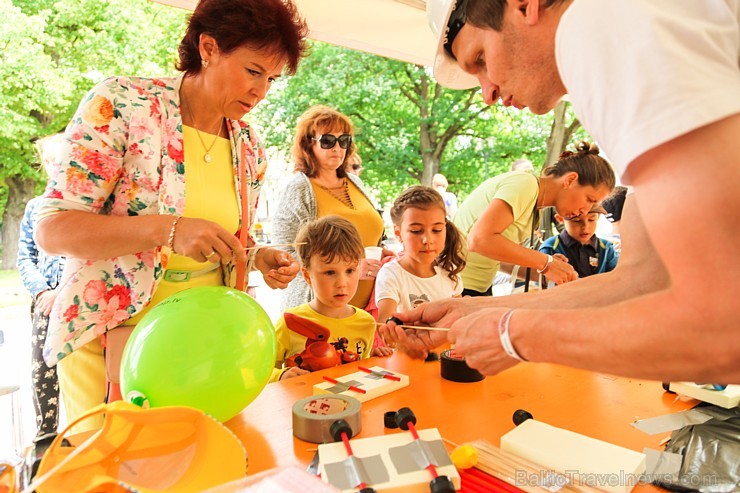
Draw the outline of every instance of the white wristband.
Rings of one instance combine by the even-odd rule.
[[[550,267],[553,262],[553,256],[551,255],[547,255],[547,261],[545,266],[541,269],[537,269],[538,274],[544,274],[548,271]]]
[[[513,346],[509,333],[509,322],[515,309],[511,309],[503,315],[499,322],[499,336],[502,347],[508,356],[523,362],[528,361],[520,355]]]

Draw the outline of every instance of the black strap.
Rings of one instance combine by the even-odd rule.
[[[530,248],[535,250],[535,245],[534,240],[536,228],[539,222],[539,214],[537,208],[537,200],[536,198],[533,213],[533,218],[530,237]],[[527,267],[525,274],[525,284],[524,291],[526,294],[529,290],[529,286],[531,278],[531,267]],[[538,183],[539,185],[539,178]]]

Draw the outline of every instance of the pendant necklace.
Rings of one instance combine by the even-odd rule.
[[[216,142],[221,135],[223,124],[219,126],[218,134],[214,138],[210,146],[206,146],[205,142],[203,138],[199,129],[195,125],[194,119],[191,108],[188,103],[186,107],[194,128],[202,145],[205,152],[203,158],[206,163],[210,164],[212,160],[210,153],[214,146]]]

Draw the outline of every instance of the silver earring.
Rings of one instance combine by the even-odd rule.
[[[208,68],[208,64],[209,64],[208,60],[201,59],[202,65],[204,69]]]

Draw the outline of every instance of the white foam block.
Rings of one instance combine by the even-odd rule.
[[[646,459],[644,454],[573,432],[552,426],[532,419],[528,419],[511,431],[501,437],[501,449],[526,459],[547,468],[560,472],[581,482],[586,485],[617,493],[628,493],[639,480],[639,476],[645,472]]]
[[[379,493],[429,493],[429,484],[432,478],[429,471],[425,469],[402,474],[398,473],[390,457],[389,449],[409,444],[414,440],[409,431],[381,436],[350,440],[351,447],[354,455],[359,458],[380,455],[390,478],[387,482],[370,485]],[[328,482],[325,465],[342,461],[347,458],[347,452],[342,442],[331,443],[319,445],[318,450],[321,476],[323,480]],[[436,468],[438,475],[446,475],[458,491],[461,486],[459,474],[455,466],[451,464]],[[428,441],[441,440],[441,436],[437,428],[417,430],[421,440]],[[356,491],[353,487],[342,491],[348,493]]]
[[[366,391],[364,394],[353,390],[345,390],[341,392],[332,392],[330,389],[336,388],[336,384],[329,382],[322,382],[313,386],[313,395],[328,394],[340,394],[350,396],[362,402],[381,396],[409,385],[409,377],[403,374],[390,371],[378,366],[368,368],[376,373],[371,374],[363,371],[359,371],[336,378],[339,382],[351,384]],[[378,378],[377,373],[387,373],[399,378],[401,380],[393,380],[385,378]]]
[[[724,408],[730,409],[740,405],[740,385],[728,385],[726,389],[721,391],[706,389],[699,385],[689,382],[672,382],[669,387],[671,391],[706,402],[711,403]]]

